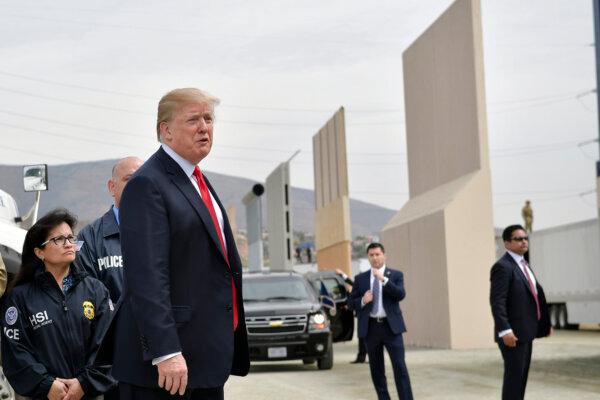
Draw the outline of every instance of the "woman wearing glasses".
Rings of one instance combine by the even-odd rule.
[[[2,319],[4,337],[2,339],[2,365],[9,382],[18,394],[35,399],[66,400],[96,398],[109,389],[114,383],[105,370],[93,364],[102,337],[108,326],[112,307],[109,301],[108,291],[101,282],[87,275],[73,264],[76,254],[76,237],[72,234],[77,219],[67,211],[59,209],[51,212],[40,219],[28,231],[24,242],[21,267],[4,300]]]

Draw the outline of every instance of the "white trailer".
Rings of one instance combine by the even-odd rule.
[[[26,231],[19,226],[15,219],[19,217],[17,205],[14,199],[6,192],[0,190],[0,253],[6,266],[7,272],[14,275],[17,271],[20,264],[22,248],[26,233]]]
[[[530,236],[530,263],[544,289],[548,302],[551,306],[550,314],[553,326],[557,328],[576,328],[580,323],[591,324],[600,324],[600,226],[597,219],[570,224],[533,232]]]

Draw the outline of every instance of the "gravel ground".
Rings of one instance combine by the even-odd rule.
[[[335,363],[333,369],[328,371],[318,371],[315,365],[303,365],[301,361],[253,364],[249,375],[244,378],[232,377],[225,386],[225,397],[231,399],[257,400],[280,399],[290,400],[321,399],[327,400],[340,399],[375,400],[376,396],[370,378],[368,364],[349,364],[356,354],[356,342],[334,344]],[[535,341],[526,399],[561,400],[576,400],[600,399],[600,330],[558,331],[552,337]],[[484,350],[447,350],[407,349],[407,361],[415,399],[470,400],[499,399],[502,385],[502,362],[499,350],[494,347]],[[392,398],[397,399],[389,359],[385,367],[388,373],[388,384]]]

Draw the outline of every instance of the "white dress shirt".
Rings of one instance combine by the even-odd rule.
[[[525,272],[524,260],[527,266],[528,264],[522,255],[520,255],[511,251],[507,250],[507,251],[515,261],[524,275],[527,280],[528,276],[531,280],[533,284],[534,289],[537,295],[537,293],[536,280],[533,274],[529,267]]]
[[[193,173],[196,166],[185,159],[178,154],[166,144],[162,143],[162,149],[178,164],[190,181],[202,200],[200,189]],[[222,212],[218,204],[209,190],[211,199],[221,231],[220,233],[222,237],[225,247],[227,246],[224,234],[224,221]],[[174,353],[159,357],[152,360],[152,365],[156,365],[161,362],[181,354],[181,352]]]
[[[526,261],[523,256],[513,252],[507,249],[507,252],[515,261],[519,267],[524,276],[527,281],[528,275],[531,280],[534,288],[535,293],[537,294],[536,280],[533,274],[529,268],[525,272],[525,266],[523,261],[527,262]],[[499,332],[498,335],[499,337],[503,337],[507,334],[512,332],[512,329],[507,329]]]
[[[196,166],[183,158],[167,145],[163,143],[162,146],[163,150],[179,165],[185,174],[187,176],[202,200],[201,192],[197,182],[196,178],[193,174],[194,170]],[[226,240],[224,234],[224,221],[222,212],[212,193],[209,191],[211,199],[217,218],[221,231],[221,233],[225,247],[227,247]]]
[[[373,308],[377,302],[379,306],[377,314],[371,313],[370,316],[376,318],[383,318],[387,316],[387,315],[384,309],[383,302],[382,303],[383,289],[384,285],[390,280],[386,277],[384,277],[384,281],[380,282],[381,288],[379,295],[376,299],[375,296],[372,301],[373,303]],[[373,286],[375,282],[376,278],[373,273],[373,269],[371,269],[370,280],[370,284],[371,292],[373,292]],[[385,265],[378,270],[384,275],[386,269]]]

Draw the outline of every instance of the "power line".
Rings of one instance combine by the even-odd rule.
[[[503,100],[489,102],[490,105],[495,105],[512,104],[533,102],[556,99],[559,98],[571,98],[576,96],[582,93],[586,93],[589,91],[578,91],[574,92],[568,92],[564,93],[549,95],[521,99]]]
[[[582,97],[591,94],[595,92],[595,89],[592,89],[572,95],[560,98],[548,99],[543,101],[533,102],[534,103],[515,107],[511,107],[504,109],[500,110],[496,110],[491,113],[496,114],[504,113],[517,110],[521,110],[525,109],[543,107],[549,105],[572,100],[578,100]]]
[[[0,86],[0,91],[3,91],[36,98],[63,103],[67,104],[111,111],[122,112],[133,114],[149,116],[155,116],[155,114],[141,111],[101,105],[65,99],[51,96],[47,96],[4,87]],[[308,123],[304,122],[300,123],[292,122],[277,122],[257,121],[235,120],[230,120],[218,119],[218,122],[226,124],[251,125],[256,126],[273,126],[296,127],[310,127],[314,129],[323,124],[323,121]],[[402,121],[375,121],[377,122],[365,123],[350,123],[349,126],[356,125],[393,125],[402,124]]]
[[[597,139],[586,140],[588,141],[577,140],[558,142],[541,145],[529,146],[522,146],[511,148],[490,149],[492,158],[501,157],[509,157],[527,155],[559,150],[564,150],[566,146],[570,146],[574,145],[581,146],[597,141]],[[91,130],[99,132],[138,138],[143,138],[148,139],[150,136],[143,134],[139,134],[107,128],[100,128],[92,126],[68,122],[50,118],[41,117],[9,110],[0,109],[0,113],[18,117],[30,119],[77,128]],[[217,144],[216,146],[236,149],[288,153],[292,150],[289,149],[246,146]],[[348,152],[348,155],[367,156],[406,156],[406,152],[391,152],[387,153],[383,152]],[[403,165],[406,163],[381,162],[378,164],[391,165]],[[301,150],[305,153],[310,153],[313,151],[305,148]],[[13,125],[14,128],[21,129],[20,127]],[[355,165],[360,165],[360,163],[355,163]]]
[[[134,110],[120,108],[89,103],[59,98],[51,96],[47,96],[14,89],[3,87],[0,86],[0,91],[3,91],[16,94],[47,100],[59,102],[72,105],[81,106],[112,111],[124,112],[134,114],[150,116],[155,116],[155,114]]]
[[[151,96],[142,95],[110,90],[96,88],[68,83],[52,81],[46,79],[36,78],[20,74],[18,74],[0,70],[0,75],[2,75],[21,79],[50,85],[72,88],[81,90],[99,93],[115,95],[142,99],[155,100],[155,98]]]
[[[553,201],[569,199],[569,198],[582,197],[583,193],[577,193],[575,194],[561,195],[557,196],[553,196],[545,198],[536,198],[534,197],[531,199],[537,203]],[[501,207],[510,206],[524,203],[521,201],[517,201],[519,202],[514,202],[502,203],[494,204],[494,206]]]
[[[0,126],[3,126],[15,129],[37,133],[57,137],[65,138],[71,140],[76,140],[81,142],[85,142],[110,146],[119,146],[133,148],[138,149],[138,147],[129,145],[122,143],[116,143],[108,142],[104,140],[99,140],[78,136],[69,135],[42,130],[38,129],[26,128],[2,122],[0,122]]]
[[[33,77],[17,73],[0,70],[0,75],[46,84],[94,92],[128,97],[155,101],[157,99],[153,96],[96,88],[88,86],[74,84]],[[512,104],[527,103],[545,101],[556,102],[574,99],[579,99],[587,94],[594,93],[595,89],[590,90],[564,93],[521,99],[503,100],[488,103],[494,105]],[[297,108],[285,107],[263,106],[253,106],[223,103],[219,107],[247,110],[278,111],[287,112],[302,112],[333,113],[335,108]],[[401,108],[362,109],[350,107],[346,109],[349,113],[395,113],[405,111]],[[390,121],[385,124],[404,124],[404,121]],[[498,112],[503,112],[507,110],[501,110]]]
[[[13,147],[8,145],[2,144],[2,149],[5,149],[23,153],[29,155],[36,155],[45,157],[49,157],[65,161],[75,162],[79,162],[79,160],[77,160],[70,158],[63,157],[52,154],[40,152],[34,150],[28,149],[24,149]]]

